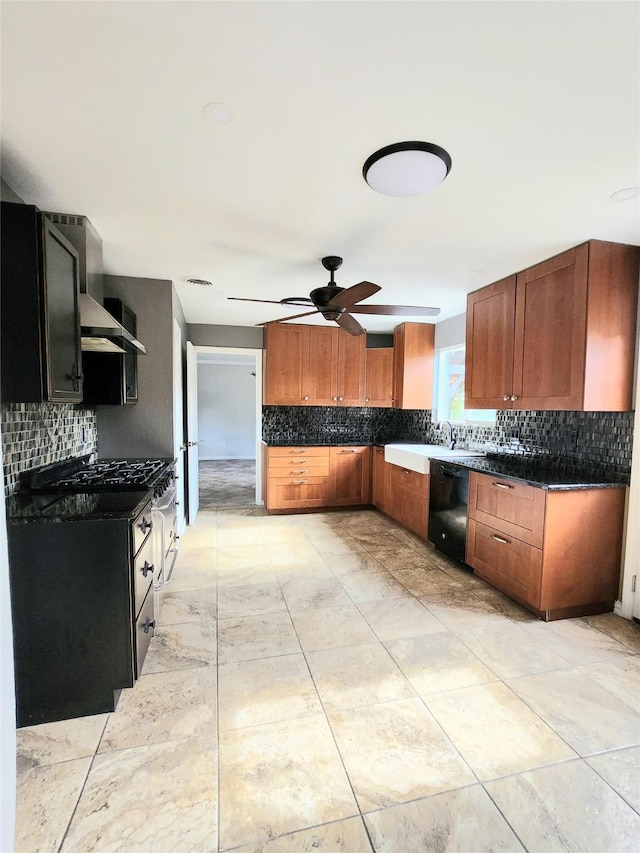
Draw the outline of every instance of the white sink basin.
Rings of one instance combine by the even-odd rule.
[[[394,443],[385,445],[385,461],[427,475],[430,471],[430,458],[447,458],[477,456],[483,456],[483,453],[460,449],[452,449],[439,445]]]

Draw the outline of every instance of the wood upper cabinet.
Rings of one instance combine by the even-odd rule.
[[[264,405],[310,405],[310,369],[309,326],[298,325],[273,324],[264,327],[264,347],[265,353],[263,399]]]
[[[470,408],[503,408],[543,410],[626,411],[632,408],[633,374],[640,251],[637,247],[600,241],[590,241],[468,296],[467,323],[466,406]]]
[[[404,323],[394,328],[394,360],[393,407],[403,409],[428,409],[432,408],[433,380],[434,339],[435,328],[434,324]]]
[[[618,591],[626,488],[622,487],[564,490],[547,490],[519,482],[472,471],[470,475],[466,561],[478,575],[546,620],[565,618],[612,610]]]
[[[339,506],[369,504],[371,500],[371,469],[370,454],[371,448],[367,446],[356,447],[330,447],[330,484],[329,488],[330,502],[331,506]]]
[[[353,336],[334,326],[311,326],[288,324],[274,324],[265,326],[264,338],[265,360],[264,383],[264,405],[364,406],[366,336]]]
[[[513,385],[514,331],[516,279],[514,275],[470,294],[467,299],[465,371],[465,407],[470,408],[504,408],[509,406],[509,399]]]
[[[393,407],[393,357],[394,351],[392,347],[374,348],[366,350],[365,406],[372,407]]]

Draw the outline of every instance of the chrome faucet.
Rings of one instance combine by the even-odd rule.
[[[457,437],[453,429],[452,424],[448,421],[442,421],[439,425],[439,429],[442,431],[445,425],[448,425],[450,434],[449,441],[447,445],[450,449],[454,449],[455,447]]]

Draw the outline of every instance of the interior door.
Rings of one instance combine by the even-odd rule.
[[[188,496],[188,522],[191,526],[195,521],[199,507],[199,476],[198,465],[199,461],[198,442],[198,403],[197,380],[197,352],[192,342],[187,342],[186,349],[187,365],[186,376],[187,422],[187,434],[186,438],[187,450]]]

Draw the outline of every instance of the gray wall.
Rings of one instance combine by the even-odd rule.
[[[0,200],[5,201],[25,204],[24,200],[3,180],[5,179],[0,179]]]
[[[466,330],[466,314],[461,314],[438,323],[435,327],[435,347],[436,349],[462,345],[465,344]]]
[[[120,456],[174,456],[173,421],[172,334],[172,322],[174,306],[174,289],[171,281],[107,275],[104,282],[105,296],[119,297],[137,315],[137,336],[147,349],[147,355],[138,357],[139,403],[131,406],[97,406],[98,440],[98,452],[101,457]]]
[[[187,331],[188,339],[196,346],[206,346],[229,347],[261,349],[263,345],[263,332],[262,328],[198,324],[187,324]]]

